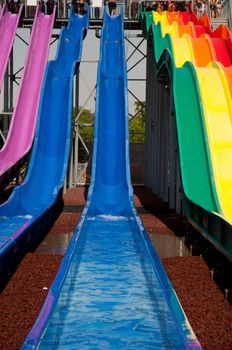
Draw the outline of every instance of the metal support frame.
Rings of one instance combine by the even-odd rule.
[[[135,67],[139,65],[139,63],[143,61],[147,56],[139,48],[144,41],[145,39],[143,36],[142,38],[138,44],[139,45],[135,45],[129,38],[130,37],[125,35],[124,37],[127,42],[131,45],[132,45],[134,49],[127,59],[127,63],[128,63],[130,59],[134,56],[136,52],[139,52],[142,56],[142,58],[137,61],[134,65],[127,70],[127,74],[128,73],[134,69]],[[142,108],[133,115],[129,113],[129,118],[130,116],[129,123],[133,120],[142,112],[144,108]],[[141,102],[139,98],[128,88],[128,92],[137,102]],[[132,81],[143,82],[147,80],[144,77],[143,79],[137,78],[129,78],[128,81]],[[141,37],[137,35],[136,38]],[[133,36],[132,36],[133,38],[135,37]]]
[[[146,186],[152,189],[158,196],[169,204],[169,208],[174,210],[179,214],[183,212],[182,204],[181,181],[178,155],[177,148],[178,150],[176,128],[173,103],[173,92],[171,88],[168,73],[159,76],[154,61],[154,55],[152,46],[148,42],[147,51],[147,75],[146,98],[146,115],[147,117],[145,143],[145,169],[144,182]]]
[[[79,156],[79,149],[80,143],[84,149],[89,159],[90,157],[90,152],[87,147],[79,132],[79,118],[83,110],[91,98],[95,98],[94,93],[95,95],[96,86],[92,87],[91,88],[79,70],[75,78],[73,103],[74,107],[79,107],[79,93],[80,77],[88,89],[89,94],[81,110],[73,121],[73,135],[68,172],[65,182],[64,190],[68,187],[72,187],[82,182],[83,174],[87,168],[88,162],[81,164],[80,165],[78,160]],[[13,70],[13,52],[12,54],[11,63],[8,67],[7,74],[5,78],[4,91],[4,122],[5,128],[2,132],[0,129],[0,138],[1,136],[4,142],[9,128],[9,122],[13,107],[13,83],[19,85],[19,81],[21,78],[21,73],[24,67],[19,68],[15,73]],[[141,45],[144,41],[143,35],[130,33],[129,35],[125,35],[125,40],[134,48],[127,60],[129,63],[132,57],[138,52],[143,57],[140,59],[127,70],[130,72],[136,67],[146,58],[146,54],[140,49]],[[67,18],[67,8],[65,0],[61,0],[60,3],[64,7],[63,18]],[[133,115],[129,113],[129,122],[130,122],[139,115],[143,108],[142,108]],[[129,29],[132,30],[139,28],[138,20],[135,28],[131,25],[129,20],[125,20]],[[17,33],[16,36],[20,40],[28,47],[29,43],[21,35]],[[50,45],[53,45],[58,39],[60,34],[53,34]],[[133,82],[137,81],[143,83],[146,79],[137,78],[132,76],[129,81]],[[141,101],[134,92],[128,89],[129,92],[136,101]],[[33,18],[28,18],[27,28],[32,28]],[[132,40],[141,36],[141,41],[136,45]],[[90,61],[82,61],[88,63],[96,63],[99,61],[88,60]],[[94,29],[99,28],[99,26],[89,27]],[[26,16],[30,15],[26,8]]]
[[[81,77],[83,83],[85,84],[89,92],[89,94],[86,99],[82,107],[79,111],[74,121],[73,137],[71,149],[70,154],[70,161],[68,173],[67,177],[68,181],[66,180],[64,191],[68,187],[74,187],[83,182],[83,175],[87,168],[90,157],[90,152],[87,146],[81,136],[79,132],[79,127],[80,125],[79,118],[84,109],[91,98],[95,98],[94,94],[96,90],[96,86],[90,87],[84,76],[79,72],[78,84]],[[134,50],[133,51],[128,58],[127,61],[129,61],[136,52],[139,52],[143,57],[134,64],[129,70],[131,71],[147,56],[139,48],[144,41],[144,37],[136,46],[131,40],[131,36],[125,36],[125,38],[129,44],[133,46]],[[79,145],[81,144],[85,150],[88,159],[85,163],[81,163],[78,161],[79,155]],[[143,109],[142,107],[141,109],[134,114],[135,115],[130,114],[129,117],[130,117],[129,122],[136,118]],[[140,102],[140,100],[129,88],[128,91],[133,97],[136,101]],[[141,79],[133,78],[127,80],[132,81],[138,81],[143,82],[147,79]],[[86,61],[82,61],[82,63],[96,63],[99,61],[93,60]],[[79,106],[79,103],[75,102],[74,107]],[[137,36],[132,36],[133,38],[137,38],[142,36],[135,35]],[[76,86],[76,91],[80,91],[77,85]],[[87,126],[92,126],[91,124]]]
[[[79,125],[80,127],[79,119],[83,111],[91,98],[95,98],[96,85],[91,89],[88,83],[84,77],[78,69],[75,79],[74,84],[75,85],[74,92],[74,104],[73,106],[78,112],[76,116],[73,120],[73,125],[71,145],[70,156],[68,171],[67,175],[68,181],[66,179],[64,187],[64,191],[66,191],[67,187],[70,188],[75,187],[79,184],[83,184],[83,176],[87,168],[90,156],[90,152],[86,144],[81,136],[79,132]],[[89,92],[89,94],[86,99],[86,100],[79,111],[79,95],[80,77],[81,77]],[[85,163],[79,163],[79,144],[82,145],[88,157]],[[95,63],[99,61],[95,61],[89,60],[91,61],[82,61],[88,63]]]
[[[125,39],[128,43],[134,47],[134,49],[130,56],[127,58],[127,62],[129,61],[132,56],[133,56],[136,51],[137,51],[145,58],[146,56],[139,48],[144,41],[145,39],[144,37],[137,46],[133,44],[134,43],[130,40],[129,40],[127,36],[125,36]]]

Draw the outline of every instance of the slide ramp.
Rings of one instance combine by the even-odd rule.
[[[41,88],[48,56],[50,45],[50,40],[52,33],[56,7],[55,7],[52,15],[48,16],[43,14],[38,5],[36,12],[28,49],[18,95],[16,101],[16,103],[11,120],[9,131],[4,145],[0,152],[0,187],[4,187],[15,175],[21,163],[20,163],[30,150],[33,142],[36,125],[38,110]]]
[[[124,47],[123,15],[110,17],[105,12],[103,29],[101,33],[101,49],[98,70],[94,149],[91,184],[88,195],[87,204],[72,238],[56,278],[52,285],[40,315],[25,341],[22,349],[96,349],[168,349],[202,349],[191,329],[165,272],[133,205],[133,195],[130,181],[126,63]]]
[[[157,21],[157,24],[153,24],[149,34],[152,38],[154,59],[156,64],[157,76],[165,71],[169,78],[172,91],[175,114],[178,142],[179,161],[181,172],[181,179],[184,198],[185,213],[194,226],[198,229],[222,252],[231,260],[232,256],[232,246],[231,242],[232,226],[231,204],[232,200],[232,193],[231,189],[232,183],[231,155],[232,145],[231,112],[231,83],[232,79],[229,53],[225,34],[225,39],[212,37],[205,34],[199,38],[192,37],[188,34],[182,37],[178,37],[171,32],[163,37],[162,29],[165,33],[165,26],[170,26]],[[144,14],[147,18],[150,24],[150,14]],[[222,29],[217,33],[223,33]]]
[[[222,65],[215,63],[211,63],[211,65],[206,68],[200,68],[196,69],[197,76],[199,84],[204,113],[204,117],[207,133],[207,138],[211,157],[214,179],[216,186],[216,190],[221,209],[221,213],[232,226],[232,141],[232,101],[228,81],[223,69]]]
[[[18,14],[12,14],[12,13],[8,11],[8,8],[6,4],[4,4],[1,11],[0,18],[0,89],[1,91],[3,81],[7,66],[10,55],[12,49],[15,36],[18,25],[22,10],[23,6],[24,5],[20,5]]]
[[[71,12],[68,28],[64,27],[60,36],[57,57],[55,61],[50,61],[47,66],[41,94],[41,99],[38,117],[38,122],[36,136],[34,141],[33,150],[27,175],[25,180],[21,185],[16,187],[7,201],[0,206],[0,271],[5,271],[14,259],[14,255],[18,252],[25,253],[28,249],[28,244],[36,241],[52,218],[54,205],[62,188],[65,177],[68,162],[71,130],[71,123],[73,83],[73,76],[75,72],[77,61],[79,62],[81,57],[83,36],[88,24],[88,16],[80,17]]]

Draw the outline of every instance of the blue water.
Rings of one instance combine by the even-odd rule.
[[[25,215],[19,216],[21,215],[11,217],[1,216],[0,217],[0,228],[1,226],[0,235],[0,249],[8,242],[14,233],[18,230],[23,227],[30,222],[32,217],[28,214],[29,215]]]
[[[48,326],[40,344],[40,349],[94,350],[119,349],[129,350],[164,349],[183,349],[184,345],[176,327],[173,315],[170,309],[151,261],[134,218],[119,218],[115,220],[109,220],[105,217],[86,217],[69,269],[56,306],[49,320]]]

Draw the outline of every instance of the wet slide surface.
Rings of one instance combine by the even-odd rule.
[[[3,147],[0,151],[0,185],[6,183],[9,175],[10,178],[15,171],[14,168],[17,164],[30,150],[34,138],[39,102],[41,88],[49,50],[55,14],[55,7],[53,14],[49,16],[46,16],[40,12],[39,6],[38,5],[36,12],[32,31],[23,74],[16,102],[11,121],[9,130],[6,141]]]
[[[0,206],[0,271],[5,267],[14,256],[14,247],[17,246],[18,251],[23,251],[27,250],[28,242],[41,235],[46,226],[46,222],[51,218],[42,218],[48,209],[52,208],[63,185],[68,161],[71,130],[72,93],[73,77],[76,65],[76,61],[80,61],[82,49],[83,31],[86,29],[88,22],[87,16],[83,17],[78,17],[72,13],[70,19],[68,28],[63,28],[60,36],[57,57],[55,61],[50,61],[46,69],[41,95],[41,99],[39,111],[37,130],[30,163],[25,181],[19,186],[16,187],[7,201]],[[28,238],[29,231],[31,236]]]
[[[6,4],[4,4],[0,15],[0,90],[1,90],[4,77],[7,65],[13,44],[21,13],[23,5],[20,5],[19,12],[18,14],[13,14],[9,12]]]
[[[157,274],[152,265],[136,223],[133,219],[120,217],[114,220],[109,216],[87,217],[74,253],[57,306],[54,310],[47,330],[41,342],[40,349],[75,349],[79,347],[84,350],[97,349],[179,349],[183,348],[183,340],[173,319],[173,315],[166,297],[161,288]]]
[[[191,329],[170,283],[135,210],[132,201],[132,189],[130,184],[128,138],[127,84],[124,45],[123,16],[109,17],[105,12],[103,29],[101,33],[101,50],[98,70],[93,169],[91,184],[88,195],[87,205],[70,243],[57,276],[53,283],[43,308],[36,322],[24,343],[23,349],[39,348],[44,349],[131,349],[202,349]]]

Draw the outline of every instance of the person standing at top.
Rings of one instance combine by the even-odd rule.
[[[116,0],[108,0],[109,13],[111,17],[111,15],[114,15],[115,17],[116,13],[116,9],[117,7]]]

